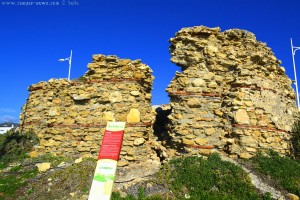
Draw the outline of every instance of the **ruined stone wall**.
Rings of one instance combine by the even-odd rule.
[[[148,142],[152,132],[151,124],[153,120],[153,115],[151,112],[151,93],[153,79],[152,72],[150,68],[139,60],[120,59],[115,56],[93,55],[93,62],[88,64],[89,70],[79,80],[69,81],[62,79],[57,80],[52,79],[47,82],[40,82],[29,87],[30,94],[26,104],[24,105],[20,119],[22,131],[32,131],[36,133],[40,139],[40,145],[36,147],[36,151],[42,153],[49,152],[60,155],[97,156],[99,147],[107,121],[127,121],[119,165],[126,165],[130,162],[140,161],[144,161],[151,158],[155,159],[156,154],[150,147]]]
[[[172,123],[169,127],[168,132],[154,133],[153,128],[156,113],[151,108],[151,94],[153,78],[151,69],[139,60],[120,59],[115,56],[93,55],[92,62],[88,64],[88,70],[81,78],[71,81],[64,79],[52,79],[47,82],[40,82],[29,87],[30,94],[20,116],[20,131],[25,132],[35,132],[40,139],[40,144],[34,148],[39,154],[52,153],[57,155],[92,156],[96,159],[107,121],[126,121],[126,125],[121,155],[118,164],[117,178],[114,185],[117,190],[121,190],[140,181],[148,179],[159,170],[161,162],[177,156],[207,155],[216,150],[228,153],[232,157],[250,158],[259,150],[272,149],[283,154],[288,154],[290,149],[290,133],[295,117],[298,112],[295,105],[295,95],[291,85],[291,81],[285,74],[284,68],[280,66],[280,62],[265,44],[256,40],[254,34],[243,30],[234,29],[221,32],[219,28],[210,28],[199,26],[180,30],[170,41],[171,61],[181,67],[181,72],[177,72],[167,89],[170,97],[170,105],[173,111],[169,117]],[[169,110],[170,106],[163,106],[162,110]]]
[[[280,66],[280,62],[265,44],[256,40],[255,35],[247,31],[234,29],[221,32],[219,28],[210,28],[199,26],[180,30],[170,41],[171,61],[181,67],[182,72],[178,72],[167,89],[170,97],[170,104],[173,109],[169,117],[172,122],[169,134],[163,136],[161,141],[156,141],[157,137],[153,133],[152,126],[155,118],[151,109],[151,93],[153,77],[150,68],[138,60],[119,59],[115,56],[93,55],[93,62],[88,64],[88,70],[79,80],[69,81],[63,79],[57,80],[53,79],[30,86],[30,95],[24,107],[20,118],[22,131],[32,131],[38,134],[41,144],[35,148],[42,153],[48,152],[67,155],[96,156],[99,150],[99,146],[107,121],[127,121],[119,165],[126,166],[131,163],[142,163],[149,162],[143,168],[154,166],[153,161],[160,161],[176,156],[200,154],[210,154],[214,149],[226,152],[232,156],[247,158],[252,156],[260,149],[273,149],[283,154],[289,153],[290,133],[297,110],[295,104],[295,95],[291,85],[291,81],[285,74],[284,68]]]
[[[270,48],[264,43],[257,41],[254,34],[243,30],[233,29],[221,32],[219,28],[209,28],[200,25],[199,27],[185,28],[176,33],[174,38],[170,39],[170,51],[172,56],[171,61],[182,68],[182,72],[178,72],[167,89],[174,112],[170,117],[173,122],[173,140],[183,143],[191,154],[210,153],[211,149],[219,149],[233,155],[247,158],[252,156],[259,149],[272,149],[283,154],[289,153],[289,145],[290,133],[297,110],[295,104],[295,95],[291,85],[291,81],[285,74],[285,69],[279,65],[280,61],[276,59]]]

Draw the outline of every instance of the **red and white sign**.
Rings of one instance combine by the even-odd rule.
[[[98,160],[103,159],[110,159],[118,161],[120,152],[122,145],[124,130],[119,131],[115,131],[105,130],[104,137],[103,136],[100,152],[98,158]]]
[[[108,122],[102,141],[100,151],[98,156],[98,160],[94,175],[94,176],[89,196],[89,200],[110,200],[111,195],[117,167],[117,163],[122,145],[123,138],[125,126],[125,122]]]

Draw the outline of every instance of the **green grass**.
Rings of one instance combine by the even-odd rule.
[[[29,158],[26,153],[30,151],[35,140],[33,135],[15,133],[11,132],[0,136],[0,180],[0,200],[5,199],[24,199],[38,199],[46,197],[48,199],[57,199],[69,197],[71,192],[76,192],[77,198],[81,195],[88,195],[96,163],[94,159],[84,159],[81,163],[73,164],[75,158],[69,157],[58,157],[50,154],[46,154],[35,158]],[[251,183],[247,174],[239,167],[229,162],[221,160],[218,154],[213,154],[206,159],[199,157],[176,158],[163,165],[157,176],[156,183],[164,187],[166,194],[157,194],[149,197],[144,188],[140,188],[137,196],[129,195],[123,198],[118,192],[112,194],[112,200],[159,200],[170,199],[211,200],[237,200],[241,199],[245,200],[249,199],[254,200],[259,199],[266,200],[270,200],[270,194],[260,195]],[[289,192],[300,196],[300,161],[294,160],[287,157],[281,157],[276,153],[270,152],[266,155],[260,154],[244,162],[249,162],[255,171],[266,176],[270,177],[282,188]],[[54,170],[42,174],[37,171],[35,164],[42,162],[50,162],[51,166]],[[70,163],[64,168],[56,168],[62,162]]]
[[[260,153],[259,153],[249,161],[253,163],[254,169],[260,173],[270,176],[275,181],[284,189],[291,193],[295,194],[299,196],[300,196],[300,162],[296,160],[291,159],[287,157],[281,157],[278,153],[271,151],[264,155]]]
[[[145,190],[143,188],[139,188],[139,192],[137,197],[132,196],[134,195],[129,195],[125,197],[121,197],[120,193],[118,192],[114,192],[112,193],[111,200],[162,200],[166,199],[164,198],[159,195],[149,196],[147,197],[145,193]]]
[[[57,199],[70,198],[70,193],[75,193],[80,196],[81,195],[88,194],[90,187],[91,181],[92,183],[93,174],[96,164],[96,160],[88,158],[84,158],[82,162],[75,164],[68,165],[64,168],[57,168],[52,171],[48,171],[36,180],[29,184],[26,189],[27,193],[24,197],[26,199]],[[52,159],[51,164],[57,162],[57,160],[50,157],[51,159],[47,161],[49,161]],[[59,160],[63,159],[62,157],[58,157]],[[78,197],[76,195],[75,199]]]
[[[293,128],[291,134],[292,138],[291,136],[291,141],[292,153],[294,157],[295,158],[299,160],[300,160],[300,119],[298,118],[295,122],[293,126]]]
[[[26,186],[28,184],[28,180],[35,177],[37,175],[38,171],[36,168],[28,170],[20,166],[16,166],[11,168],[8,172],[4,173],[1,174],[0,183],[0,200],[4,199],[4,197],[9,198],[7,197],[13,198],[17,196],[16,191],[21,188]]]
[[[38,144],[38,140],[36,135],[32,133],[23,133],[15,132],[12,130],[4,134],[0,135],[0,169],[6,168],[7,167],[9,163],[15,162],[25,159],[23,158],[28,158],[27,151],[28,153],[37,142]]]
[[[55,167],[62,163],[63,162],[67,162],[65,163],[72,162],[76,159],[76,158],[72,156],[67,156],[69,157],[63,156],[56,156],[50,153],[45,153],[47,154],[44,154],[38,157],[34,158],[33,158],[29,161],[36,163],[49,162],[51,163],[51,167]]]
[[[160,179],[164,182],[165,180],[169,188],[175,196],[175,199],[185,199],[188,197],[193,200],[199,200],[203,199],[208,200],[242,199],[247,200],[261,199],[266,198],[259,195],[253,186],[251,185],[250,180],[245,172],[239,167],[226,161],[221,160],[218,154],[213,154],[206,160],[199,157],[190,157],[172,160],[160,173]]]
[[[190,157],[173,159],[162,167],[158,175],[158,184],[163,184],[170,191],[162,196],[146,196],[144,189],[140,188],[139,193],[137,197],[130,195],[123,197],[118,193],[112,193],[112,200],[164,200],[168,194],[168,200],[169,199],[174,199],[179,200],[183,199],[200,200],[241,200],[239,199],[248,200],[271,200],[270,193],[260,194],[251,183],[250,179],[246,173],[238,166],[226,161],[222,161],[218,154],[213,154],[206,159],[199,157]],[[291,167],[286,169],[291,170],[295,170],[295,163],[288,158],[283,158],[291,163],[287,165]],[[269,157],[263,157],[264,161],[269,160],[268,165],[274,165],[273,162],[278,162],[278,160],[273,160]],[[279,162],[279,165],[286,165],[286,163]],[[249,162],[254,162],[254,160],[249,160]],[[292,186],[295,186],[295,182],[293,182]]]
[[[27,185],[29,180],[33,178],[37,175],[38,171],[35,167],[24,167],[21,163],[28,157],[27,152],[30,151],[33,146],[36,142],[36,138],[34,134],[21,134],[18,132],[10,131],[6,133],[1,135],[0,136],[0,170],[5,170],[0,173],[0,200],[9,198],[14,199],[18,190],[23,187]]]

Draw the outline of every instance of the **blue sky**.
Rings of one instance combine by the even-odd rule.
[[[152,104],[161,104],[168,103],[169,99],[165,91],[176,71],[181,69],[169,61],[170,57],[168,49],[169,45],[168,41],[180,28],[202,25],[210,27],[220,27],[222,31],[233,28],[245,29],[254,33],[258,40],[265,42],[275,52],[275,56],[282,61],[289,77],[293,79],[293,70],[290,38],[293,38],[294,46],[300,46],[300,0],[180,0],[73,0],[69,1],[63,0],[42,0],[36,1],[18,0],[0,0],[0,83],[1,87],[0,106],[0,122],[8,121],[17,123],[21,109],[29,95],[27,89],[29,85],[55,78],[68,78],[68,62],[61,63],[56,60],[68,57],[72,48],[73,52],[71,79],[79,77],[87,71],[87,63],[91,61],[91,55],[99,53],[109,55],[116,55],[121,58],[140,59],[152,68],[154,79]],[[300,67],[300,50],[295,55],[296,64]]]

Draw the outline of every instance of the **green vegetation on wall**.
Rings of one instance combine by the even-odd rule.
[[[292,139],[291,137],[292,149],[293,155],[296,159],[300,160],[300,119],[298,119],[295,123],[292,130]]]

